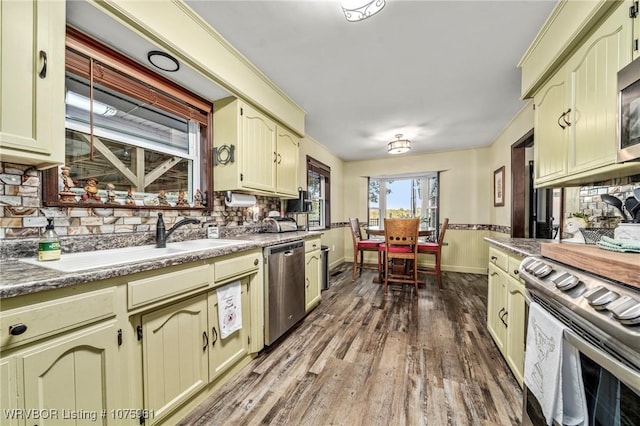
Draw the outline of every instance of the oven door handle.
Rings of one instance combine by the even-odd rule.
[[[632,369],[616,360],[609,355],[607,355],[587,342],[572,331],[566,329],[564,333],[564,338],[579,351],[583,353],[611,373],[617,378],[635,391],[640,394],[640,372]]]

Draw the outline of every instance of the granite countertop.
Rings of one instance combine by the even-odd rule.
[[[520,256],[526,257],[527,256],[541,256],[541,251],[540,244],[555,241],[550,239],[517,238],[512,238],[508,236],[494,236],[492,237],[484,237],[484,240],[498,247]]]
[[[9,259],[0,261],[0,299],[9,298],[32,293],[88,283],[111,278],[197,261],[268,246],[300,240],[314,236],[321,236],[321,232],[305,232],[299,231],[276,234],[264,233],[239,235],[231,238],[235,240],[244,240],[246,243],[201,250],[154,259],[111,266],[107,268],[65,273],[52,269],[22,262],[17,258]],[[63,256],[73,256],[73,253],[63,253]]]

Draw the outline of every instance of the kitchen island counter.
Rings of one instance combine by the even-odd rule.
[[[249,234],[234,236],[233,240],[245,240],[246,244],[238,244],[182,253],[178,253],[173,256],[128,263],[102,268],[92,268],[89,264],[86,271],[64,272],[23,262],[15,258],[0,261],[0,299],[4,299],[33,293],[89,283],[145,271],[150,271],[166,267],[200,261],[231,254],[321,235],[321,232],[292,232],[276,234],[263,233],[259,234]],[[73,253],[64,253],[63,256],[73,256]]]

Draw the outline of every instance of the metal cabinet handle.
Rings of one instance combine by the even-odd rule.
[[[516,269],[512,272],[514,272],[514,275],[519,275],[519,271],[520,270]]]
[[[216,328],[214,327],[216,326],[212,327],[212,337],[215,336],[215,337],[212,342],[212,347],[214,346],[218,339],[218,334]]]
[[[493,272],[492,271],[491,276],[495,276],[499,274],[497,272]]]
[[[491,256],[490,259],[492,261],[495,263],[497,261],[497,257],[495,256]]]
[[[17,336],[22,334],[26,331],[28,327],[24,324],[23,323],[20,323],[9,326],[9,334],[13,336]]]
[[[505,326],[506,327],[508,327],[508,323],[507,323],[505,318],[508,318],[508,311],[505,310],[503,314],[500,317],[500,319]]]
[[[259,260],[257,259],[255,259],[254,262],[254,266],[257,266],[259,264]]]
[[[305,278],[306,283],[306,287],[308,288],[310,284],[310,282],[308,278]]]
[[[557,120],[557,124],[563,129],[567,128],[563,125],[560,121],[566,113],[567,112],[563,112],[558,118]]]
[[[277,161],[277,155],[279,155],[275,152],[273,152],[274,158],[273,162],[276,163]]]
[[[568,122],[566,118],[567,114],[569,114],[571,112],[571,108],[570,108],[562,115],[562,119],[567,126],[571,126],[572,123]]]
[[[208,347],[209,339],[206,331],[204,331],[203,334],[203,343],[204,341],[203,347],[203,351],[206,351],[207,347]]]
[[[39,55],[40,58],[43,62],[43,66],[38,74],[41,79],[45,78],[47,74],[47,54],[44,50],[40,50]]]
[[[282,159],[281,155],[278,152],[277,157],[277,164],[280,164]]]
[[[117,340],[118,346],[122,346],[123,342],[123,334],[122,329],[118,329],[117,334]]]
[[[498,315],[501,320],[502,316],[502,312],[506,309],[505,308],[501,308],[498,314]]]

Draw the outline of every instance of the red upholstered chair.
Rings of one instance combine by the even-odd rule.
[[[363,240],[360,224],[358,218],[349,218],[351,232],[353,240],[353,259],[352,282],[356,280],[356,270],[359,269],[359,276],[361,276],[362,270],[364,267],[364,252],[366,251],[377,252],[382,241],[372,240]],[[369,269],[377,269],[377,267],[372,267]],[[358,263],[358,256],[360,256],[360,259]]]
[[[420,242],[418,245],[418,254],[427,254],[435,256],[434,268],[418,267],[418,271],[420,274],[435,275],[437,279],[439,291],[442,289],[441,266],[441,251],[446,231],[448,226],[449,218],[445,218],[442,226],[440,232],[437,242]]]
[[[385,241],[384,245],[380,248],[379,253],[383,251],[385,258],[384,263],[384,294],[387,294],[389,283],[413,284],[415,289],[414,297],[418,297],[417,249],[420,218],[413,219],[384,219]],[[394,270],[394,260],[400,260],[404,262],[403,274],[401,274]]]

